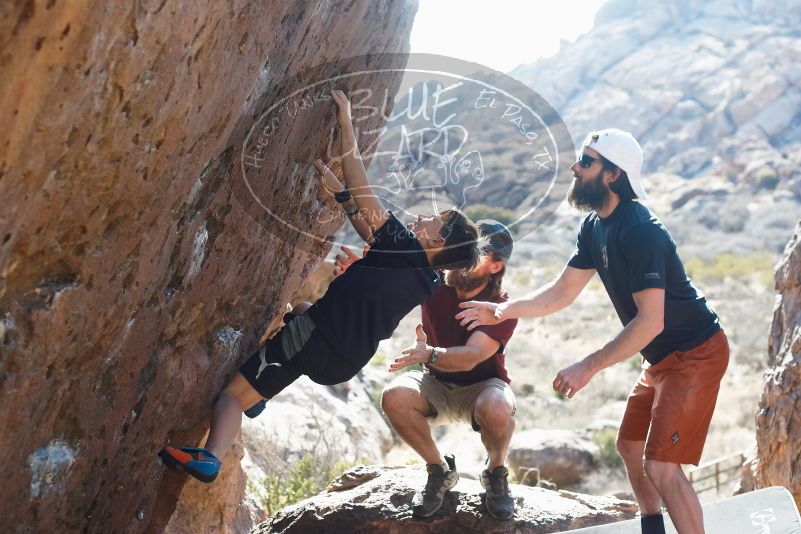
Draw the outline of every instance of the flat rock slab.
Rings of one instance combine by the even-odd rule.
[[[801,518],[792,496],[788,490],[782,487],[770,487],[703,505],[705,529],[710,534],[727,533],[750,534],[801,534]],[[570,534],[641,534],[640,523],[638,519],[597,526],[570,531]],[[666,531],[670,534],[676,534],[677,530],[665,514]]]
[[[259,534],[277,532],[287,533],[340,532],[364,533],[371,532],[402,533],[407,534],[428,532],[502,533],[551,533],[632,518],[637,511],[634,503],[610,497],[599,497],[511,484],[517,507],[514,519],[507,521],[497,521],[487,515],[482,502],[483,489],[478,482],[462,478],[454,489],[447,494],[442,508],[433,517],[421,520],[412,517],[411,502],[415,491],[425,486],[426,474],[423,466],[387,468],[359,466],[341,476],[348,482],[343,484],[332,483],[331,488],[340,485],[346,488],[342,491],[329,491],[281,510],[268,521],[258,526],[253,532]]]

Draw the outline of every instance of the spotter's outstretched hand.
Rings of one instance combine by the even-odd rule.
[[[427,344],[427,337],[423,329],[422,324],[418,324],[416,328],[416,342],[402,352],[402,356],[394,360],[389,369],[390,372],[395,372],[408,366],[427,362],[432,350]]]
[[[567,367],[559,371],[553,382],[553,389],[565,397],[572,399],[575,394],[587,385],[595,373],[585,359]]]
[[[506,307],[503,303],[497,303],[474,301],[468,301],[459,304],[459,307],[465,310],[455,315],[455,318],[460,321],[460,325],[466,327],[469,332],[479,326],[497,324],[503,320],[502,315]]]

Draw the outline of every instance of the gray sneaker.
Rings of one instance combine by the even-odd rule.
[[[443,471],[441,465],[437,464],[427,464],[428,478],[425,488],[421,491],[416,492],[413,498],[412,505],[413,516],[418,517],[429,517],[436,513],[442,505],[445,493],[454,487],[458,481],[459,477],[455,464],[455,459],[453,455],[446,455],[445,459],[449,467],[449,471]]]
[[[508,483],[508,469],[504,466],[498,466],[493,471],[485,470],[481,473],[480,481],[486,492],[484,498],[486,509],[490,516],[496,519],[503,520],[511,519],[514,515],[515,506],[513,497],[510,491]]]

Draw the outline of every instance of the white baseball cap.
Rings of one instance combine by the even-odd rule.
[[[641,170],[643,159],[643,152],[640,145],[631,133],[615,128],[611,128],[591,132],[584,141],[582,146],[591,148],[595,150],[626,173],[633,191],[638,198],[646,199],[647,195],[641,181]]]

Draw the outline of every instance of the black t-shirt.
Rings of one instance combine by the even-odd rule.
[[[346,272],[334,279],[327,291],[307,312],[319,331],[344,359],[361,369],[376,351],[379,342],[390,337],[402,319],[413,309],[428,299],[440,283],[440,279],[436,271],[430,267],[428,260],[416,237],[397,220],[391,213],[389,218],[373,235],[375,240],[365,257],[352,264]]]
[[[608,218],[602,219],[593,211],[583,222],[577,239],[576,250],[567,265],[581,269],[596,269],[623,324],[627,325],[637,314],[637,308],[632,295],[644,289],[653,288],[665,289],[664,330],[640,352],[652,364],[658,363],[671,352],[688,350],[707,340],[720,329],[718,317],[708,305],[702,293],[693,286],[676,251],[676,245],[663,225],[645,206],[635,201],[622,201]]]

